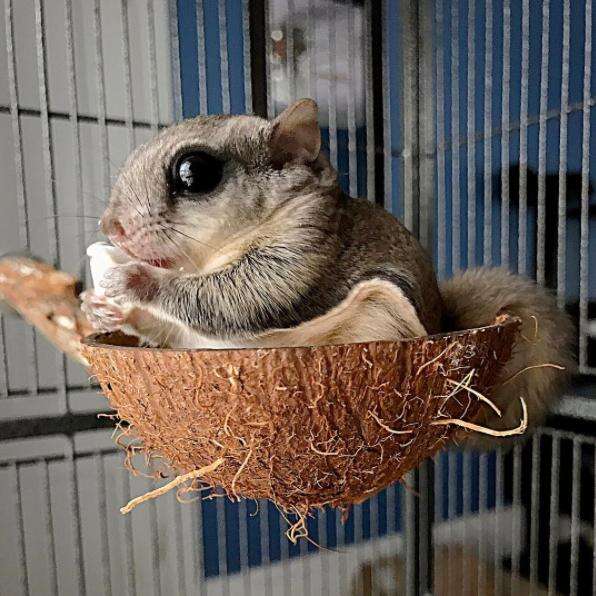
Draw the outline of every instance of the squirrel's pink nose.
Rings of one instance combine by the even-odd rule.
[[[100,229],[106,236],[118,239],[119,238],[123,238],[126,236],[126,232],[119,219],[110,215],[104,215],[100,220]]]

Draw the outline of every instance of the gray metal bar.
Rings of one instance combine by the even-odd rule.
[[[8,389],[8,368],[6,344],[6,338],[5,321],[4,316],[0,313],[0,387],[0,398],[8,397],[9,394]]]
[[[328,104],[330,161],[333,167],[338,171],[337,123],[337,112],[336,108],[337,100],[337,91],[335,78],[331,75],[328,80]],[[336,27],[337,9],[335,4],[330,3],[327,9],[329,33],[328,46],[330,70],[337,69],[336,42]]]
[[[521,275],[526,273],[527,265],[527,141],[528,117],[528,95],[529,73],[529,21],[530,17],[529,10],[529,0],[523,0],[522,9],[522,41],[521,74],[520,113],[520,141],[519,162],[520,166],[519,175],[519,205],[518,228],[518,271]]]
[[[249,565],[248,546],[247,503],[247,499],[241,499],[238,504],[239,524],[239,545],[240,567],[240,572],[243,577],[243,595],[252,595],[252,589],[250,581],[250,570]]]
[[[178,22],[177,0],[168,0],[169,29],[170,41],[170,56],[173,98],[173,116],[175,121],[182,119],[182,101],[181,88],[180,65],[179,45]]]
[[[286,54],[286,74],[289,86],[289,99],[291,103],[297,99],[296,92],[296,84],[295,65],[294,61],[295,55],[294,30],[294,4],[293,0],[287,0],[288,16],[286,22],[286,46],[285,50]]]
[[[157,596],[162,596],[162,591],[160,563],[161,558],[160,553],[160,544],[158,528],[157,505],[155,500],[151,500],[149,504],[149,516],[152,535],[152,541],[151,548],[154,577],[154,585]],[[148,490],[152,490],[156,488],[156,481],[147,479]]]
[[[289,540],[284,530],[285,519],[280,513],[280,525],[281,529],[279,537],[280,545],[280,554],[283,582],[283,587],[282,592],[283,596],[288,596],[292,582],[291,573],[291,569],[289,565]],[[288,522],[286,530],[291,526]]]
[[[543,285],[545,281],[545,203],[546,181],[547,119],[548,106],[549,58],[550,2],[542,2],[541,70],[539,125],[538,187],[537,196],[537,220],[536,275],[538,284]]]
[[[207,95],[206,60],[206,47],[204,21],[204,17],[203,0],[196,0],[197,39],[198,57],[197,55],[198,64],[199,86],[199,113],[203,115],[208,114]]]
[[[382,44],[383,44],[382,55],[382,65],[383,75],[382,77],[383,111],[383,190],[384,194],[383,199],[383,205],[387,211],[393,212],[393,198],[392,181],[393,177],[392,156],[392,149],[393,141],[391,131],[392,114],[391,105],[391,95],[389,83],[389,71],[388,67],[389,53],[387,28],[391,24],[387,17],[388,7],[388,2],[382,2],[381,7],[381,21],[383,25]],[[371,158],[374,160],[374,153]],[[367,134],[370,129],[367,128]]]
[[[485,63],[484,78],[485,82],[484,91],[484,134],[486,139],[484,143],[484,239],[483,265],[492,265],[492,146],[490,136],[490,129],[492,125],[492,101],[493,79],[492,67],[493,37],[493,0],[487,0],[485,6]]]
[[[226,0],[219,0],[218,9],[219,40],[220,50],[220,73],[221,93],[223,113],[230,114],[230,100],[229,77],[229,67],[227,33]]]
[[[457,496],[456,474],[454,474],[455,462],[455,450],[449,449],[447,456],[447,465],[443,472],[447,477],[447,495],[448,499],[447,518],[449,525],[449,539],[451,543],[455,543],[453,529],[453,525],[456,514],[455,508]],[[454,562],[453,549],[449,549],[447,560],[447,566],[445,576],[447,585],[451,585],[452,578],[454,574]]]
[[[157,134],[159,119],[159,101],[158,90],[157,67],[155,29],[154,0],[147,0],[147,9],[146,13],[149,56],[149,73],[151,100],[151,126],[153,134]]]
[[[467,213],[468,217],[467,224],[467,265],[472,268],[476,263],[476,194],[475,139],[475,65],[475,0],[469,0],[467,27],[467,112]]]
[[[313,4],[314,0],[308,0],[306,15],[307,48],[308,63],[307,96],[316,99],[316,60],[313,58],[316,45],[315,42],[316,36],[315,27],[312,15],[313,11]]]
[[[249,0],[242,0],[242,14],[243,36],[243,58],[244,80],[245,106],[246,113],[253,112],[252,89],[251,60],[250,47],[250,25]]]
[[[48,101],[44,15],[41,0],[34,1],[35,18],[36,52],[37,57],[41,131],[42,135],[42,151],[44,166],[44,181],[48,220],[49,247],[49,259],[58,268],[60,264],[60,256],[59,233],[57,214],[57,203],[54,179],[54,167],[52,153],[52,139],[48,113]],[[56,352],[58,394],[61,408],[63,412],[67,412],[66,361],[64,353]]]
[[[14,502],[15,510],[15,516],[18,532],[18,543],[16,546],[18,550],[18,572],[21,588],[21,593],[29,596],[30,592],[27,565],[27,558],[25,542],[21,487],[18,464],[14,463],[9,466],[12,472]]]
[[[418,235],[419,231],[418,221],[420,184],[419,173],[419,155],[418,122],[419,92],[418,51],[419,47],[418,28],[418,6],[406,0],[400,0],[400,17],[402,24],[400,31],[402,36],[403,56],[403,156],[404,164],[403,168],[404,188],[404,224],[414,235]],[[385,118],[386,136],[389,132],[389,118],[386,114]],[[383,79],[388,83],[389,77],[385,67]],[[391,144],[385,141],[385,151],[391,151]],[[389,113],[389,102],[385,100],[383,104]],[[382,59],[387,63],[387,56],[385,52]],[[388,93],[383,95],[388,98]]]
[[[437,199],[438,207],[437,211],[438,225],[438,277],[443,278],[446,274],[446,231],[445,162],[445,126],[444,73],[443,36],[443,0],[436,3],[435,12],[436,50],[435,48],[436,71],[435,75],[436,79],[436,114],[435,112],[437,135]]]
[[[460,139],[460,118],[459,75],[460,64],[459,57],[459,2],[452,2],[451,7],[451,117],[452,139],[456,140]],[[452,262],[452,272],[458,272],[461,268],[461,231],[460,227],[461,213],[460,178],[460,154],[459,147],[454,143],[454,147],[451,152],[451,167],[452,219],[451,223],[452,233],[452,244],[451,248]]]
[[[540,476],[540,465],[541,461],[540,454],[540,434],[535,434],[532,438],[532,461],[531,484],[531,500],[530,507],[531,511],[530,520],[530,585],[536,585],[538,581],[538,550],[539,546],[538,542],[539,536]]]
[[[580,371],[585,371],[588,365],[588,341],[587,334],[589,279],[589,213],[590,135],[591,131],[590,124],[590,109],[587,105],[589,100],[591,84],[592,52],[592,0],[585,0],[585,34],[584,57],[583,98],[584,105],[582,119],[582,174],[581,197],[580,234],[580,278],[579,301],[579,361]],[[593,581],[596,586],[596,573]]]
[[[550,490],[549,523],[549,551],[548,592],[549,596],[556,594],[556,578],[558,534],[559,506],[559,484],[560,462],[560,441],[558,433],[552,432],[552,459]]]
[[[509,231],[510,207],[509,168],[509,149],[510,137],[509,133],[510,105],[509,97],[510,93],[511,63],[510,49],[511,43],[511,11],[510,0],[504,0],[503,9],[503,56],[502,79],[502,99],[501,122],[502,131],[501,148],[501,266],[509,266],[510,260]]]
[[[563,44],[560,119],[558,186],[558,234],[557,257],[557,303],[560,308],[564,307],[565,302],[566,280],[566,186],[567,163],[568,111],[569,87],[570,26],[570,0],[564,0],[563,21]]]
[[[495,484],[496,488],[495,519],[499,521],[504,505],[504,471],[503,448],[499,447],[496,451],[496,465]],[[501,544],[499,538],[499,526],[498,521],[495,524],[495,539],[494,566],[496,570],[494,581],[494,588],[495,594],[502,594],[503,590],[503,574],[499,572],[501,565]]]
[[[76,574],[76,582],[78,590],[78,594],[82,596],[86,594],[85,576],[84,571],[82,551],[82,542],[81,527],[82,523],[79,498],[78,483],[76,467],[74,457],[74,441],[69,437],[69,450],[67,463],[69,479],[69,489],[71,506],[70,510],[72,527],[72,533],[74,540],[74,556],[73,567]]]
[[[6,46],[9,98],[13,143],[14,161],[16,181],[16,196],[19,218],[19,233],[22,246],[29,249],[30,245],[29,213],[27,196],[24,181],[23,153],[21,127],[19,115],[18,92],[15,48],[14,47],[14,29],[12,0],[4,0],[5,14]],[[30,394],[37,394],[39,389],[38,358],[36,344],[36,335],[32,327],[26,326],[24,333],[27,354],[28,382],[28,389]]]
[[[434,233],[433,227],[435,191],[435,177],[436,165],[434,156],[435,148],[435,110],[434,106],[435,96],[434,82],[432,74],[434,70],[433,63],[434,59],[433,36],[433,9],[434,3],[430,0],[421,0],[418,4],[418,56],[419,106],[418,125],[420,156],[419,174],[420,178],[419,213],[419,238],[421,243],[428,251],[432,252]]]
[[[182,528],[182,514],[181,509],[182,505],[178,501],[177,492],[170,494],[170,505],[172,513],[174,526],[174,537],[176,557],[176,572],[178,593],[181,595],[187,594],[185,571],[185,561],[187,554],[184,549],[183,533]]]
[[[122,533],[121,538],[123,545],[124,566],[126,577],[127,595],[134,596],[136,593],[136,585],[134,569],[134,552],[132,536],[132,516],[126,515],[121,521],[120,528]],[[128,503],[131,497],[130,488],[130,482],[129,471],[124,467],[120,472],[122,484],[122,503]]]
[[[100,166],[102,185],[102,193],[104,198],[108,198],[110,186],[108,143],[107,135],[105,90],[104,79],[104,71],[102,41],[102,30],[101,23],[100,4],[99,0],[93,0],[93,32],[95,44],[96,72],[97,97],[98,101],[97,106],[97,115],[99,128],[100,162]]]
[[[87,243],[85,224],[86,215],[85,202],[83,196],[83,186],[81,164],[80,133],[77,116],[78,108],[78,100],[76,87],[74,41],[72,6],[72,0],[65,0],[64,4],[65,12],[65,35],[67,60],[68,90],[70,114],[71,134],[73,149],[72,159],[73,159],[72,167],[74,171],[75,185],[75,192],[77,200],[77,207],[78,247],[80,256],[85,254]],[[85,279],[85,271],[86,265],[83,259],[78,273],[81,280]]]
[[[366,91],[365,95],[366,109],[366,132],[367,144],[366,148],[367,164],[367,196],[368,200],[374,203],[376,201],[375,178],[375,156],[376,150],[374,130],[373,78],[372,35],[370,28],[372,21],[372,4],[370,1],[365,3],[365,23],[369,25],[364,34],[365,52],[364,70],[365,72],[365,87]],[[384,97],[388,97],[385,81],[383,89]]]
[[[109,596],[112,596],[112,590],[110,572],[110,558],[108,537],[107,516],[105,476],[102,453],[96,453],[93,458],[95,463],[97,478],[97,487],[100,530],[100,534],[99,538],[101,546],[101,564],[103,587],[102,591]]]
[[[131,75],[129,32],[128,5],[127,0],[120,0],[120,17],[122,33],[121,44],[121,48],[124,72],[124,86],[126,106],[126,115],[125,120],[128,138],[129,152],[135,147],[134,118]]]
[[[420,496],[418,500],[419,511],[418,520],[419,562],[419,572],[418,576],[419,592],[425,594],[432,590],[432,569],[433,565],[432,548],[432,512],[434,507],[433,498],[433,482],[431,462],[427,460],[420,465],[419,474],[419,492]],[[373,517],[371,514],[371,529],[373,525]],[[374,511],[371,503],[371,513]],[[377,496],[374,501],[378,504]]]
[[[570,581],[569,592],[571,596],[575,596],[578,591],[578,568],[579,548],[580,526],[579,512],[580,502],[581,480],[580,469],[581,459],[581,445],[579,439],[576,438],[573,442],[572,469],[571,513],[571,523],[570,534],[571,540],[570,563]]]
[[[407,474],[406,481],[409,487],[405,492],[405,530],[404,534],[405,548],[405,593],[409,596],[416,596],[417,592],[417,583],[416,570],[418,555],[417,550],[418,538],[416,528],[416,500],[417,498],[412,489],[416,490],[416,471],[412,471]]]
[[[355,94],[355,89],[351,89],[347,96],[348,145],[349,188],[349,195],[356,198],[358,192],[357,151],[356,128],[356,121],[355,108],[353,98]],[[346,15],[348,40],[355,40],[354,25],[354,8],[348,4],[345,9]],[[355,82],[356,78],[354,66],[355,62],[354,49],[353,43],[349,42],[347,45],[347,56],[351,81],[353,86]]]
[[[228,573],[227,564],[227,555],[226,538],[227,526],[225,516],[225,507],[224,496],[220,496],[216,498],[216,513],[217,529],[218,551],[218,576],[222,581],[222,594],[229,595],[229,583],[227,580]]]
[[[260,540],[261,556],[261,565],[266,569],[265,586],[265,596],[273,596],[273,591],[271,571],[270,558],[269,531],[268,508],[268,501],[264,499],[259,501]],[[319,530],[320,528],[320,521],[319,523]]]
[[[58,595],[59,591],[57,575],[57,567],[55,547],[55,539],[53,518],[51,500],[50,483],[48,462],[45,460],[41,460],[38,465],[41,477],[43,508],[43,515],[45,526],[45,533],[48,539],[48,550],[47,554],[48,560],[48,567],[50,576],[50,580],[52,588],[52,593]]]
[[[441,464],[441,454],[439,454],[434,456],[433,460],[434,488],[434,495],[435,495],[433,507],[433,526],[437,526],[442,521],[442,478],[443,470]],[[433,560],[437,561],[437,545],[433,540],[432,547],[432,552]],[[437,580],[436,575],[434,575],[432,585],[433,589],[429,593],[436,593],[436,588]]]
[[[488,452],[481,452],[479,460],[479,516],[481,520],[487,514],[488,490],[487,482],[488,468]],[[487,581],[486,574],[486,567],[485,562],[488,558],[487,546],[487,542],[485,534],[480,531],[478,545],[478,559],[480,563],[478,570],[478,593],[481,594]]]
[[[517,507],[522,508],[521,497],[521,444],[516,444],[513,449],[513,476],[512,480],[513,488],[513,495],[512,502],[514,509]],[[519,549],[512,555],[511,571],[514,578],[512,582],[511,592],[513,596],[518,593],[516,590],[517,579],[520,573],[520,553]],[[515,516],[512,526],[512,544],[522,544],[523,539],[521,521],[518,516]]]

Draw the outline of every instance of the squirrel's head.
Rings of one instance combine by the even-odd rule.
[[[113,188],[108,206],[101,220],[101,229],[112,241],[135,257],[162,266],[204,270],[208,261],[218,260],[218,254],[246,250],[258,235],[275,234],[271,227],[289,225],[311,206],[311,212],[325,196],[337,193],[337,175],[321,152],[321,135],[317,120],[317,104],[309,99],[301,99],[271,121],[254,116],[201,116],[181,122],[164,130],[153,139],[137,148],[127,159]]]

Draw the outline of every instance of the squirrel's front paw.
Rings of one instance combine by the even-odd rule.
[[[130,263],[114,267],[107,271],[100,283],[101,287],[105,290],[105,297],[125,303],[144,303],[152,301],[156,296],[158,292],[160,284],[160,276],[156,268],[142,263]]]
[[[96,331],[105,332],[111,332],[120,329],[126,322],[126,314],[123,307],[113,302],[108,300],[105,296],[98,294],[93,290],[88,290],[81,293],[80,297],[81,301],[81,309],[89,321]]]

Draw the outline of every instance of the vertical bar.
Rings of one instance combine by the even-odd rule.
[[[199,84],[199,113],[203,115],[208,114],[207,93],[206,58],[206,48],[204,22],[204,13],[203,0],[196,0],[197,41]]]
[[[15,516],[17,524],[18,534],[18,545],[17,543],[19,567],[18,571],[22,593],[29,596],[30,592],[29,585],[29,580],[27,566],[27,559],[24,532],[24,522],[22,504],[21,486],[20,481],[18,464],[15,463],[11,465],[13,481],[13,489],[15,509]]]
[[[22,246],[28,249],[30,248],[29,209],[24,179],[23,155],[21,126],[19,113],[17,72],[16,65],[16,58],[14,46],[13,0],[5,0],[5,17],[6,39],[7,69],[11,120],[13,141],[14,161],[16,181],[16,190],[19,219],[19,233]],[[28,389],[30,394],[34,395],[38,393],[39,370],[36,343],[36,335],[32,327],[26,326],[23,332],[25,337],[27,353],[28,381]]]
[[[433,566],[432,547],[433,543],[432,538],[432,514],[434,507],[433,480],[433,469],[429,460],[421,464],[419,475],[419,491],[420,495],[419,502],[419,510],[418,539],[420,544],[419,555],[419,574],[418,583],[420,592],[426,594],[432,589],[433,581],[432,574]],[[378,498],[374,499],[378,504]]]
[[[109,596],[112,595],[110,571],[110,558],[108,536],[106,499],[105,474],[102,453],[96,453],[94,458],[97,476],[97,487],[100,528],[101,563],[103,587],[102,591]]]
[[[522,46],[521,69],[520,116],[519,189],[518,244],[518,270],[519,274],[525,274],[527,269],[527,170],[528,166],[527,149],[529,68],[529,45],[530,41],[529,26],[530,15],[529,10],[529,0],[523,0],[522,9]]]
[[[249,113],[253,112],[252,83],[251,55],[250,40],[250,21],[249,4],[250,0],[242,0],[242,20],[243,42],[243,59],[244,79],[245,111]]]
[[[493,31],[493,0],[486,0],[485,29],[485,66],[484,77],[485,81],[484,92],[484,223],[483,264],[491,266],[492,262],[492,146],[492,101],[493,79],[492,75]]]
[[[582,172],[581,195],[580,236],[580,280],[579,303],[579,360],[580,370],[588,367],[588,341],[587,334],[589,278],[589,201],[590,127],[590,105],[592,38],[592,0],[586,0],[585,7],[585,34],[584,57],[583,97],[582,120]],[[596,574],[593,580],[596,586]]]
[[[460,110],[459,91],[460,73],[459,50],[459,2],[452,2],[451,7],[451,116],[452,137],[451,148],[452,171],[451,184],[452,206],[452,271],[457,272],[461,269],[461,231],[460,227],[461,213],[460,180]]]
[[[308,66],[307,89],[307,96],[316,99],[317,94],[316,85],[316,60],[313,59],[316,46],[316,34],[315,23],[312,16],[313,10],[313,0],[308,0],[306,19],[307,44]]]
[[[8,397],[8,368],[6,344],[6,336],[4,315],[0,314],[0,398]]]
[[[280,526],[281,530],[279,538],[280,542],[280,555],[282,571],[283,585],[283,595],[286,596],[289,594],[289,589],[292,584],[292,577],[291,568],[289,564],[289,540],[284,530],[284,525],[285,521],[280,513]],[[289,523],[286,528],[289,529]]]
[[[488,492],[487,482],[488,468],[488,453],[483,451],[480,455],[479,460],[479,519],[483,519],[487,514]],[[480,531],[478,545],[478,559],[480,563],[478,570],[478,593],[481,594],[487,582],[485,573],[486,569],[486,560],[488,559],[486,535]]]
[[[154,576],[154,582],[155,590],[158,596],[162,595],[161,583],[160,556],[160,546],[157,516],[157,508],[156,501],[152,500],[149,504],[149,514],[152,533],[152,541],[151,548]],[[154,489],[157,482],[148,480],[148,490]]]
[[[463,456],[463,480],[462,484],[463,492],[463,512],[464,516],[467,520],[464,526],[463,532],[464,536],[464,543],[466,547],[471,548],[469,532],[469,519],[472,514],[472,485],[471,481],[472,477],[472,454],[469,450],[465,450]],[[469,593],[472,574],[471,561],[469,557],[465,561],[466,565],[463,571],[463,582],[462,589],[465,594]]]
[[[447,483],[443,482],[443,486],[447,485],[447,518],[449,526],[449,541],[453,544],[455,541],[453,531],[453,527],[456,514],[455,507],[457,496],[457,487],[455,483],[456,477],[454,472],[455,468],[455,453],[453,449],[450,449],[447,454],[446,465],[443,472]],[[449,549],[448,557],[446,557],[447,565],[445,576],[446,585],[452,585],[452,578],[454,575],[454,564],[453,549]]]
[[[122,34],[121,41],[121,48],[124,72],[124,86],[126,107],[125,124],[127,131],[129,151],[132,151],[135,145],[135,140],[133,119],[134,120],[133,108],[131,74],[130,54],[129,31],[128,6],[127,0],[120,0],[120,18]]]
[[[85,228],[85,203],[83,197],[83,185],[81,167],[80,135],[78,119],[78,100],[76,86],[74,40],[72,9],[72,0],[65,0],[64,4],[65,12],[65,29],[69,104],[71,135],[73,150],[72,157],[73,161],[72,166],[75,182],[75,192],[77,200],[78,235],[78,249],[80,255],[84,255],[87,243]],[[79,272],[79,279],[85,279],[85,260],[82,260]]]
[[[218,544],[218,577],[221,582],[222,588],[222,594],[229,595],[229,582],[227,564],[227,531],[225,515],[225,507],[224,496],[220,495],[216,499],[217,540]]]
[[[405,530],[405,553],[406,557],[405,566],[405,585],[406,589],[405,593],[409,596],[415,596],[417,592],[418,539],[417,530],[417,516],[416,497],[411,489],[405,490],[405,513],[406,517]],[[407,474],[406,483],[416,491],[417,485],[417,471],[413,471]]]
[[[559,511],[559,484],[560,462],[560,440],[557,432],[552,432],[552,454],[551,458],[552,464],[551,471],[550,494],[549,521],[549,555],[548,578],[548,592],[549,596],[554,596],[556,593],[556,580],[558,533]]]
[[[434,218],[435,178],[436,165],[434,156],[435,148],[435,128],[434,124],[435,112],[435,93],[433,71],[434,52],[433,41],[433,9],[434,3],[430,0],[422,0],[418,5],[418,49],[419,113],[418,117],[420,157],[419,174],[420,178],[419,213],[419,237],[421,244],[431,252],[434,235],[433,222]]]
[[[52,593],[58,595],[57,565],[56,560],[54,527],[51,500],[49,470],[48,462],[42,459],[39,463],[39,468],[41,476],[42,496],[44,505],[43,516],[45,524],[45,533],[48,538],[48,565],[52,589]]]
[[[536,272],[538,284],[544,285],[545,281],[545,209],[546,175],[547,126],[549,68],[549,36],[550,2],[542,2],[541,68],[539,123],[538,189],[537,196],[537,221]]]
[[[262,498],[259,502],[260,536],[261,564],[264,568],[266,572],[265,583],[265,588],[264,592],[265,596],[273,596],[272,576],[271,575],[269,526],[268,513],[268,501]]]
[[[295,101],[297,98],[296,94],[295,65],[294,58],[295,60],[294,25],[294,4],[293,0],[287,0],[288,16],[286,22],[286,45],[285,49],[286,61],[286,75],[288,80],[289,90],[289,99],[290,103]]]
[[[151,99],[151,121],[150,119],[152,133],[156,134],[158,130],[159,116],[159,105],[156,50],[155,29],[154,0],[147,0],[147,13],[146,11],[147,23],[148,46],[149,52],[149,72]]]
[[[349,178],[349,196],[356,197],[358,193],[358,181],[357,160],[356,121],[355,108],[353,99],[356,90],[355,85],[356,78],[354,66],[355,62],[354,50],[354,46],[351,40],[355,40],[354,25],[354,6],[346,5],[347,36],[348,40],[347,47],[347,56],[349,71],[349,75],[352,89],[347,93],[347,111],[348,133],[348,156]]]
[[[174,537],[176,557],[176,570],[178,594],[183,595],[187,593],[185,571],[185,562],[186,554],[184,548],[182,521],[181,505],[178,501],[176,492],[169,495],[173,515],[174,531]]]
[[[406,0],[400,0],[400,14],[402,25],[399,32],[403,38],[403,106],[404,186],[404,225],[415,235],[419,234],[418,217],[420,192],[419,165],[418,112],[419,108],[418,33],[418,9],[417,5]],[[385,94],[387,100],[384,104],[384,109],[390,112],[389,97]],[[388,80],[387,67],[384,71],[384,80]],[[385,145],[390,149],[392,145],[386,141]],[[386,127],[390,119],[386,117]],[[387,55],[382,58],[387,62]]]
[[[568,121],[569,101],[569,67],[570,45],[570,0],[564,0],[563,21],[562,79],[561,88],[560,127],[559,151],[558,188],[558,233],[557,256],[557,303],[559,308],[563,308],[565,303],[566,281],[566,192]]]
[[[77,475],[74,457],[74,447],[72,437],[69,437],[69,449],[67,462],[69,478],[69,488],[71,507],[70,516],[71,514],[72,532],[74,540],[74,556],[73,567],[75,570],[78,590],[78,594],[82,596],[86,595],[86,590],[82,551],[81,517]]]
[[[57,214],[57,203],[54,180],[54,167],[52,155],[52,140],[48,109],[47,78],[44,17],[41,0],[35,0],[35,20],[36,46],[40,108],[40,117],[42,136],[42,152],[44,164],[44,178],[48,220],[49,246],[49,259],[59,269],[60,259],[59,232]],[[63,412],[67,412],[66,363],[66,356],[62,353],[56,351],[57,373],[57,381],[59,393],[60,405]]]
[[[108,143],[106,119],[106,107],[104,77],[103,50],[102,49],[102,33],[100,7],[99,0],[93,0],[93,32],[95,44],[96,70],[96,80],[98,101],[97,106],[97,117],[99,130],[100,164],[103,197],[106,198],[109,194],[110,183],[109,166]]]
[[[273,55],[272,46],[270,15],[270,2],[263,2],[264,9],[265,33],[265,41],[266,55],[265,59],[266,81],[266,96],[267,118],[272,119],[275,115],[275,106],[272,96],[271,73],[271,60]]]
[[[443,496],[442,485],[442,478],[443,470],[441,464],[441,453],[433,457],[434,492],[433,517],[433,528],[437,526],[443,521],[442,510],[442,500]],[[437,573],[432,573],[432,590],[428,589],[429,593],[434,594],[438,593],[438,587],[439,581]],[[437,546],[431,533],[431,537],[433,548],[433,560],[436,562],[438,558]],[[439,571],[438,566],[434,565],[434,569]],[[446,571],[449,572],[449,566]],[[444,573],[441,577],[445,577]]]
[[[512,481],[513,487],[513,506],[514,510],[518,508],[522,509],[521,494],[521,444],[516,444],[513,449],[513,477]],[[517,594],[518,585],[518,580],[520,573],[520,550],[518,549],[512,557],[512,562],[511,566],[513,579],[512,582],[511,595]],[[521,515],[514,514],[514,522],[512,528],[512,545],[523,545],[523,539],[521,521]]]
[[[467,266],[472,268],[476,263],[476,199],[475,136],[475,90],[476,86],[475,77],[475,0],[469,0],[467,28],[467,63],[468,67],[467,72],[467,212]]]
[[[532,439],[532,461],[531,484],[531,496],[530,537],[530,589],[538,583],[538,549],[539,531],[540,481],[540,467],[541,463],[540,452],[540,435],[535,433]]]
[[[443,278],[446,274],[446,218],[445,175],[445,119],[444,112],[445,108],[444,91],[444,60],[443,37],[444,28],[443,19],[443,12],[444,4],[443,0],[439,0],[436,4],[435,15],[436,55],[436,112],[437,144],[437,184],[438,224],[437,228],[438,244],[438,277]]]
[[[576,596],[578,589],[578,568],[579,550],[580,522],[579,515],[581,487],[581,477],[580,472],[581,444],[576,436],[573,440],[572,473],[571,515],[571,529],[570,574],[570,582],[569,591],[571,596]]]
[[[219,40],[220,48],[220,75],[221,89],[222,109],[225,114],[229,114],[231,101],[230,97],[229,78],[229,67],[227,33],[226,4],[226,0],[219,0],[218,9]]]
[[[336,109],[337,97],[336,81],[334,76],[337,71],[336,44],[336,22],[337,10],[335,4],[329,3],[327,13],[328,17],[327,22],[329,29],[328,47],[329,57],[330,75],[328,81],[328,100],[329,134],[330,160],[333,167],[338,170],[337,126],[337,113]]]
[[[364,35],[365,45],[365,60],[364,64],[366,97],[365,96],[366,108],[366,132],[367,144],[366,148],[367,160],[367,196],[368,200],[374,203],[376,202],[375,171],[376,149],[374,127],[374,109],[373,68],[372,32],[370,28],[372,25],[372,1],[365,2],[365,21],[369,26]],[[384,85],[383,89],[384,95],[387,91]],[[385,5],[383,2],[383,10],[385,10]]]
[[[182,97],[181,88],[180,65],[180,53],[178,27],[178,19],[177,0],[168,0],[169,31],[170,39],[170,57],[172,77],[173,97],[173,115],[174,121],[182,120]]]
[[[509,266],[510,262],[509,230],[510,206],[509,164],[510,122],[510,103],[509,99],[511,71],[510,56],[511,36],[511,11],[510,0],[504,0],[503,11],[503,55],[502,78],[502,99],[501,122],[502,135],[501,146],[501,266]]]
[[[123,551],[124,553],[124,566],[126,577],[127,594],[134,596],[136,591],[134,568],[134,559],[132,535],[132,515],[125,515],[121,520],[120,526],[122,533],[122,541],[124,545]],[[122,499],[122,503],[126,503],[130,501],[130,479],[128,470],[124,468],[120,471],[122,482],[123,492]]]
[[[243,577],[243,594],[249,596],[252,594],[252,589],[250,581],[250,572],[248,550],[249,539],[248,534],[247,515],[248,515],[246,499],[241,499],[238,503],[239,525],[239,546],[240,572]]]
[[[397,117],[392,113],[391,106],[391,91],[389,69],[389,38],[387,27],[391,26],[391,21],[388,16],[389,8],[388,2],[383,1],[381,5],[381,23],[383,23],[383,33],[381,41],[383,48],[381,59],[383,76],[382,77],[382,94],[385,99],[383,102],[383,155],[384,161],[383,166],[384,190],[383,202],[385,209],[391,213],[393,210],[393,191],[392,187],[393,169],[392,165],[393,159],[392,118]],[[367,128],[367,134],[369,134],[369,128]]]
[[[502,552],[501,551],[501,543],[499,537],[499,526],[498,521],[504,508],[504,472],[503,447],[498,447],[496,453],[496,479],[495,483],[496,491],[496,503],[495,512],[497,523],[495,523],[495,555],[494,566],[496,571],[494,584],[495,594],[502,594],[503,590],[502,582],[504,574],[500,573]]]

